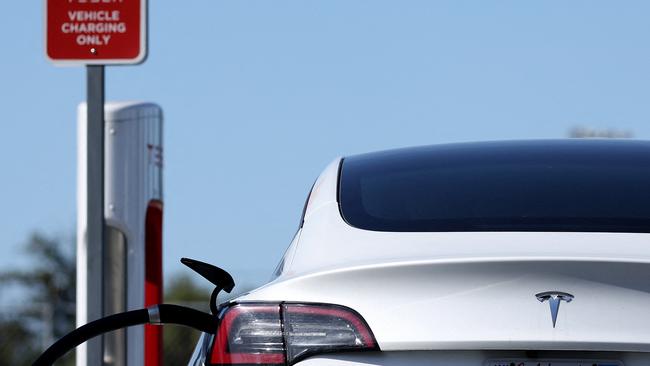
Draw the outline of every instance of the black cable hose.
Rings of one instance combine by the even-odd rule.
[[[57,360],[68,352],[84,342],[101,334],[131,326],[153,323],[157,324],[175,324],[187,326],[203,332],[213,334],[216,332],[217,320],[214,316],[194,309],[176,305],[166,304],[157,305],[161,321],[157,323],[155,319],[150,319],[148,309],[135,310],[108,316],[91,322],[78,328],[71,332],[56,342],[51,346],[34,362],[32,366],[51,366]]]

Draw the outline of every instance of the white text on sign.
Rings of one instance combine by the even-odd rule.
[[[102,10],[96,11],[88,11],[79,10],[75,11],[67,11],[69,22],[61,24],[61,32],[68,34],[78,34],[75,41],[79,45],[107,45],[110,41],[111,37],[110,33],[126,33],[127,30],[126,23],[120,21],[120,12],[116,10],[112,11],[106,11]]]

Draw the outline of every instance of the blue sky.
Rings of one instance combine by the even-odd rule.
[[[650,3],[642,1],[349,1],[208,1],[174,2],[150,0],[150,54],[142,66],[110,67],[107,71],[107,97],[112,100],[145,100],[159,103],[165,111],[165,274],[180,272],[179,257],[187,256],[212,262],[230,270],[241,283],[257,283],[266,280],[296,230],[303,203],[312,182],[327,163],[337,156],[396,147],[458,141],[528,138],[563,138],[571,127],[578,125],[634,131],[636,138],[650,137]],[[0,35],[3,47],[0,71],[0,103],[3,131],[0,135],[0,253],[0,268],[28,264],[19,246],[33,229],[67,236],[75,231],[76,106],[85,96],[85,69],[54,67],[44,59],[42,1],[12,1],[4,4]]]

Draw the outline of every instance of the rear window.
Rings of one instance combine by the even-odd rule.
[[[339,200],[342,217],[351,225],[365,230],[409,232],[474,231],[564,231],[587,232],[650,232],[650,144],[641,141],[565,140],[525,142],[456,144],[397,150],[349,157],[342,161],[339,190]]]

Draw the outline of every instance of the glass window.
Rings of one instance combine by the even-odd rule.
[[[342,162],[339,195],[342,216],[351,225],[363,229],[381,231],[533,231],[650,232],[650,143],[630,140],[560,140],[548,141],[455,144],[397,150],[349,157]]]

